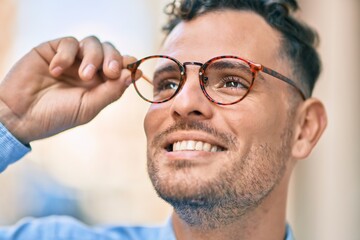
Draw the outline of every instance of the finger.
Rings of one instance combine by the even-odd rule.
[[[95,115],[108,105],[118,99],[122,96],[124,92],[131,83],[130,71],[126,68],[128,64],[135,62],[136,58],[129,56],[120,56],[119,64],[123,67],[120,71],[120,75],[118,79],[114,79],[111,81],[105,81],[93,88],[84,95],[84,99],[88,103],[85,105],[92,106],[94,113],[91,115]],[[89,114],[84,113],[84,117]],[[86,121],[86,117],[82,118]]]
[[[121,78],[115,80],[111,80],[103,82],[97,86],[88,91],[83,97],[84,102],[83,106],[91,106],[90,108],[82,109],[79,113],[79,117],[81,122],[85,123],[89,121],[88,116],[95,116],[104,108],[111,103],[115,101],[121,97],[128,86],[127,83],[130,76],[130,72],[126,72],[128,73],[123,73]],[[89,110],[93,112],[85,112]]]
[[[126,69],[127,72],[130,73],[130,70],[128,69],[128,65],[137,61],[137,59],[136,58],[131,56],[126,55],[122,57],[122,60],[123,68]],[[139,79],[141,77],[142,73],[140,70],[137,70],[135,74],[135,80]],[[126,84],[129,85],[131,84],[132,80],[132,74],[130,75],[129,73],[129,76],[126,81]]]
[[[79,43],[75,38],[71,37],[65,37],[67,38],[63,38],[48,42],[49,46],[56,52],[54,56],[50,61],[49,68],[50,73],[54,76],[58,76],[62,74],[64,70],[72,66],[76,58],[79,47]]]
[[[122,68],[126,69],[129,63],[130,64],[136,62],[137,60],[136,58],[132,56],[131,56],[126,55],[122,56]]]
[[[101,42],[95,37],[91,36],[86,38],[80,42],[80,48],[79,55],[78,55],[82,60],[81,64],[79,68],[79,75],[81,79],[86,81],[91,80],[92,80],[97,71],[99,70],[102,65],[103,60],[104,58],[104,54]]]
[[[118,50],[110,43],[106,41],[103,45],[104,56],[103,71],[106,78],[111,79],[116,79],[120,77],[121,70],[122,66],[122,57]]]

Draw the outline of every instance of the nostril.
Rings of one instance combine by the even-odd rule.
[[[194,112],[193,110],[194,115],[195,115],[199,116],[203,114],[199,111],[195,110]]]

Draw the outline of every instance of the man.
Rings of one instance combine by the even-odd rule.
[[[169,33],[158,55],[136,61],[133,57],[123,56],[109,43],[102,43],[94,37],[89,37],[79,42],[72,38],[64,38],[44,43],[35,48],[18,62],[8,74],[0,86],[0,158],[1,171],[27,153],[31,142],[89,122],[106,106],[120,97],[133,80],[140,97],[152,103],[144,121],[148,145],[148,172],[157,193],[174,207],[172,218],[166,226],[153,228],[141,227],[90,228],[69,218],[54,218],[39,220],[28,219],[11,228],[0,228],[0,239],[244,239],[269,240],[294,239],[290,229],[286,224],[285,213],[288,182],[297,161],[308,156],[326,127],[326,115],[322,102],[310,96],[320,70],[320,61],[314,49],[316,35],[292,17],[291,12],[297,9],[296,1],[198,1],[172,2],[167,10],[171,17],[166,29]],[[155,68],[147,67],[154,64]]]

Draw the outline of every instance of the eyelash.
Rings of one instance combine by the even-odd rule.
[[[225,84],[224,85],[230,82],[235,82],[241,84],[241,85],[244,89],[248,89],[249,87],[249,83],[248,85],[247,81],[240,77],[234,76],[228,76],[226,77],[221,79],[221,82]]]
[[[165,80],[161,80],[159,84],[156,85],[156,90],[158,91],[167,90],[169,89],[166,89],[163,87],[169,84],[174,84],[178,85],[180,84],[175,81],[176,80],[167,79]]]

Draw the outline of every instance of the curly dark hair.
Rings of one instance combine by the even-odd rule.
[[[316,48],[319,42],[319,38],[316,32],[310,27],[296,19],[293,15],[299,8],[296,0],[174,0],[165,7],[164,12],[169,15],[169,19],[167,23],[163,28],[166,33],[170,33],[175,26],[182,21],[188,21],[208,12],[226,10],[226,9],[252,11],[263,17],[269,25],[279,31],[282,35],[283,46],[282,51],[292,62],[293,73],[305,91],[306,96],[311,96],[315,83],[319,76],[321,69],[321,61],[315,48]]]

